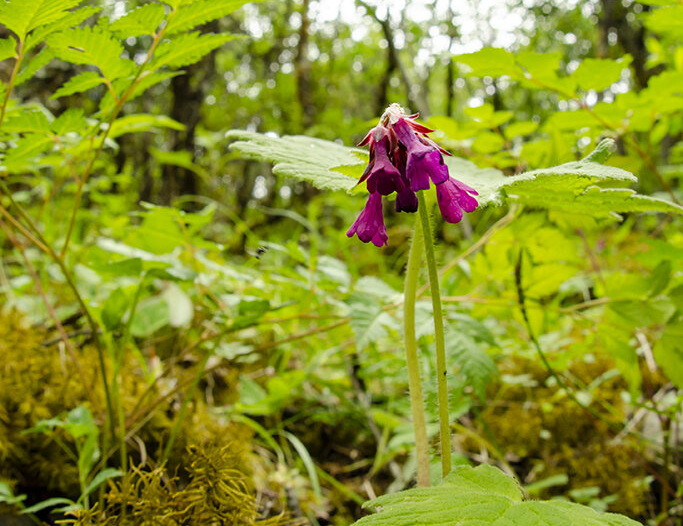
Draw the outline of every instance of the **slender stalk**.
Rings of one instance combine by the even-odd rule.
[[[19,41],[17,49],[17,56],[6,88],[6,92],[0,110],[0,125],[4,122],[4,118],[6,113],[6,108],[13,90],[17,75],[24,56],[24,41]]]
[[[448,401],[447,372],[442,304],[440,294],[438,273],[434,251],[434,244],[426,201],[422,192],[417,192],[418,198],[418,207],[423,235],[423,240],[428,270],[431,296],[432,300],[436,349],[437,385],[438,400],[442,474],[444,478],[451,471],[451,454],[450,425]]]
[[[416,218],[413,240],[411,245],[405,279],[404,300],[404,339],[409,385],[409,392],[416,446],[417,468],[417,485],[425,487],[430,485],[429,464],[429,449],[421,383],[415,329],[415,307],[422,252],[424,246],[422,229],[419,218]]]

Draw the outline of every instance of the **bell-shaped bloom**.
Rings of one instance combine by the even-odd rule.
[[[392,163],[389,157],[389,137],[383,137],[373,145],[373,158],[366,169],[367,173],[367,188],[370,193],[378,192],[380,194],[386,196],[396,191],[402,186],[401,175],[398,169]]]
[[[378,247],[386,245],[388,238],[384,222],[381,196],[377,191],[370,194],[364,208],[346,234],[349,238],[355,234],[364,242],[371,242]]]
[[[398,140],[407,149],[406,177],[410,182],[411,190],[416,191],[429,189],[429,179],[436,185],[440,184],[447,180],[449,176],[447,167],[444,162],[440,149],[433,143],[419,136],[411,119],[405,118],[399,118],[392,128]],[[418,124],[420,130],[432,131]]]
[[[381,198],[396,192],[395,204],[397,212],[415,212],[418,208],[418,197],[416,192],[429,189],[431,181],[436,187],[438,205],[445,220],[451,223],[457,223],[462,219],[463,211],[470,212],[476,209],[478,202],[473,196],[478,195],[474,189],[450,177],[442,155],[451,155],[427,136],[432,130],[417,122],[417,114],[409,115],[397,104],[391,104],[383,114],[378,125],[371,129],[358,146],[369,146],[370,151],[369,162],[357,184],[365,182],[370,195],[364,208],[347,233],[350,238],[355,234],[364,242],[371,242],[379,247],[386,245],[388,239],[384,222]]]
[[[473,196],[478,194],[474,189],[461,182],[449,177],[447,180],[440,184],[436,185],[437,200],[443,219],[450,223],[457,223],[462,219],[463,211],[468,212],[474,211],[478,207],[478,202]]]

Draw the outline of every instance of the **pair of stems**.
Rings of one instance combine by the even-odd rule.
[[[406,273],[404,295],[404,340],[409,383],[409,392],[415,437],[417,464],[417,485],[424,487],[430,485],[430,473],[429,442],[426,427],[423,392],[421,383],[417,341],[415,331],[415,309],[418,284],[423,254],[426,256],[433,310],[436,350],[436,363],[442,476],[445,477],[451,470],[451,450],[446,361],[443,317],[436,261],[434,251],[434,243],[426,201],[422,191],[417,192],[419,216],[416,220]]]

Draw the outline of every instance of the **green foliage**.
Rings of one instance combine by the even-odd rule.
[[[683,214],[683,207],[667,201],[647,196],[642,196],[629,189],[600,188],[596,183],[621,184],[638,180],[630,173],[615,167],[601,165],[592,159],[605,160],[613,142],[607,140],[596,147],[596,151],[583,160],[523,173],[507,178],[502,172],[491,168],[480,169],[471,162],[455,157],[445,159],[453,175],[478,191],[478,201],[481,205],[500,204],[505,200],[577,214],[589,214],[597,217],[610,215],[615,212],[651,211]],[[354,163],[357,150],[340,146],[329,141],[299,137],[285,137],[279,138],[248,132],[230,131],[227,138],[239,139],[230,147],[248,157],[275,163],[274,173],[307,181],[322,189],[349,190],[355,186],[352,178],[343,176],[351,169],[356,173],[361,166],[360,162]]]
[[[275,163],[273,168],[274,173],[307,181],[322,189],[335,190],[351,190],[357,182],[345,172],[349,169],[360,175],[365,154],[358,150],[342,146],[332,142],[314,138],[300,136],[279,138],[247,131],[232,130],[226,135],[230,139],[237,139],[230,147],[239,153],[253,159],[263,160]],[[343,167],[342,172],[336,169]]]
[[[613,514],[599,514],[591,508],[568,502],[554,501],[524,501],[520,490],[515,481],[492,466],[482,465],[475,468],[459,467],[446,477],[440,486],[429,488],[418,488],[380,497],[371,501],[366,505],[381,508],[380,512],[357,521],[356,525],[412,525],[418,523],[424,525],[437,525],[460,524],[464,526],[489,524],[502,525],[560,525],[623,526],[639,524],[625,517]]]

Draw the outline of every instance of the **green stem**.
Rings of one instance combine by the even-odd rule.
[[[435,335],[436,353],[438,402],[439,410],[440,437],[442,472],[444,478],[451,470],[451,441],[448,396],[446,358],[443,317],[437,266],[434,251],[434,245],[429,218],[429,214],[423,192],[417,192],[418,198],[418,208],[422,227],[424,244],[429,277],[429,282],[432,301]]]
[[[422,229],[418,218],[415,225],[413,238],[410,250],[405,280],[404,303],[404,337],[409,386],[409,392],[416,446],[417,468],[417,484],[422,487],[429,486],[430,481],[429,470],[429,449],[425,415],[423,403],[423,396],[420,376],[415,329],[415,308],[417,288],[424,243]]]

